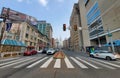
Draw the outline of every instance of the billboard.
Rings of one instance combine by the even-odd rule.
[[[27,22],[33,25],[36,25],[37,23],[37,19],[33,17],[23,13],[13,10],[12,10],[9,8],[7,8],[3,7],[1,14],[1,18],[4,18],[4,16],[7,16],[7,19],[13,21],[23,22]]]

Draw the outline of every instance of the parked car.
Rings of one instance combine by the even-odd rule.
[[[90,53],[90,57],[94,57],[101,58],[108,60],[115,60],[116,59],[115,54],[109,51],[103,50],[95,50],[94,52]]]
[[[28,50],[24,52],[24,56],[34,55],[37,54],[37,51],[33,49],[32,50]]]
[[[48,48],[47,55],[51,55],[55,53],[56,51],[52,48],[50,48],[49,50]]]
[[[39,50],[36,52],[40,54],[43,52],[43,49]]]

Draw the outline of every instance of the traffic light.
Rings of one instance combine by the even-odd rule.
[[[66,24],[63,24],[63,31],[66,31]]]
[[[74,25],[74,31],[77,31],[77,25]]]

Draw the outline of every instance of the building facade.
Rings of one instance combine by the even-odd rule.
[[[47,21],[38,21],[38,26],[37,24],[38,31],[42,33],[42,34],[47,36],[49,40],[48,41],[48,45],[47,43],[48,47],[52,47],[52,34],[53,32],[51,24],[46,22]]]
[[[120,2],[119,0],[79,0],[79,7],[81,11],[80,12],[82,15],[83,16],[83,13],[85,18],[86,16],[87,24],[89,32],[89,34],[91,45],[95,45],[93,46],[97,45],[100,46],[106,44],[104,43],[110,42],[110,37],[107,36],[108,33],[112,33],[112,37],[113,41],[119,39],[120,39],[120,21],[119,23],[120,19],[120,6],[119,2]],[[83,22],[83,24],[86,23],[85,19]],[[82,18],[84,17],[82,17],[80,17]],[[86,11],[83,11],[84,10]]]
[[[83,21],[85,17],[81,18],[82,16],[81,15],[81,11],[79,7],[79,4],[77,3],[75,3],[73,7],[72,13],[70,19],[70,23],[71,29],[70,29],[71,43],[71,49],[75,51],[81,51],[86,47],[84,46],[89,46],[90,44],[88,32],[88,30],[80,30],[79,27],[86,28],[87,28],[87,25],[82,23],[84,22]],[[74,30],[74,26],[77,25],[77,31]]]
[[[9,39],[14,40],[21,41],[26,44],[26,47],[30,47],[29,46],[33,47],[37,50],[39,50],[47,46],[49,40],[47,36],[43,35],[41,32],[40,33],[36,27],[30,25],[30,24],[26,22],[23,22],[19,23],[13,23],[11,28],[9,32],[7,31],[5,31],[3,38],[4,39]]]

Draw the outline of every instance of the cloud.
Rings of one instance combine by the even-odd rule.
[[[46,6],[47,6],[48,2],[48,0],[38,0],[41,5]]]

